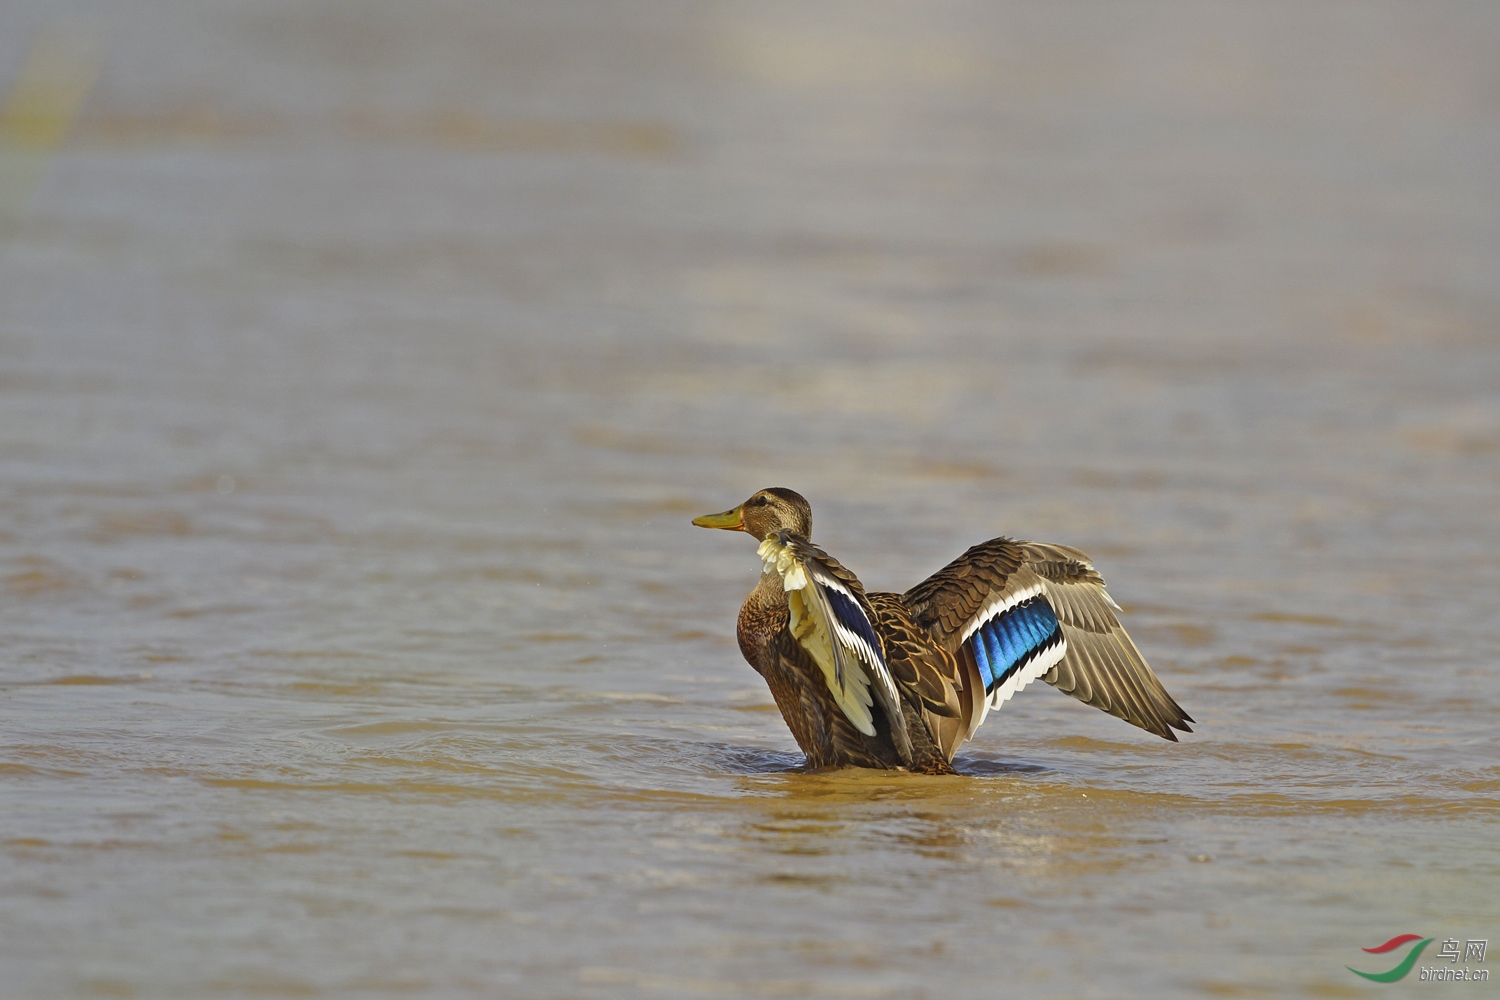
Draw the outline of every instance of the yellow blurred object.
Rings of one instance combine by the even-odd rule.
[[[27,205],[44,171],[48,154],[60,144],[97,77],[99,65],[99,47],[96,33],[76,24],[51,28],[34,43],[23,69],[0,110],[0,237],[9,234]]]

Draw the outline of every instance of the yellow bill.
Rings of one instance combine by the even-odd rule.
[[[706,515],[694,518],[692,522],[696,526],[729,530],[744,530],[742,515],[743,504],[723,513]]]

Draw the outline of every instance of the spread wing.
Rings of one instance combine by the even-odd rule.
[[[914,619],[959,660],[961,679],[982,689],[987,695],[969,720],[970,736],[987,714],[1039,677],[1073,697],[1173,742],[1175,729],[1189,733],[1192,720],[1165,690],[1115,616],[1118,607],[1104,590],[1104,581],[1083,553],[1072,547],[999,538],[977,545],[902,596]]]
[[[871,624],[872,613],[859,580],[828,554],[793,532],[782,530],[768,535],[758,549],[766,570],[780,576],[789,603],[791,633],[819,667],[836,704],[854,726],[868,737],[877,735],[871,708],[877,699],[888,720],[893,743],[906,765],[912,762],[912,747],[896,684],[887,665],[881,643]]]

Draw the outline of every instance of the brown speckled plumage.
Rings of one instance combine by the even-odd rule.
[[[809,767],[903,768],[923,773],[952,773],[952,757],[989,711],[985,683],[965,635],[998,605],[1033,592],[1041,594],[1054,613],[1067,649],[1041,678],[1078,699],[1171,741],[1192,721],[1164,689],[1116,619],[1102,579],[1083,553],[1070,547],[997,538],[974,547],[905,594],[865,593],[856,576],[809,541],[812,511],[803,498],[789,489],[761,490],[736,509],[694,520],[700,526],[743,530],[762,540],[775,533],[862,610],[880,644],[880,652],[899,697],[904,726],[893,727],[886,708],[878,699],[870,714],[875,734],[862,733],[837,703],[823,672],[790,626],[792,616],[781,576],[768,567],[740,610],[737,636],[742,655],[764,678]],[[909,743],[896,738],[903,727]]]

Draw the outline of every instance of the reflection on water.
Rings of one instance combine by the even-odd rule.
[[[1482,938],[1495,924],[1500,775],[1493,724],[1500,360],[1494,287],[1497,17],[1487,8],[1236,9],[797,4],[747,7],[222,4],[201,11],[168,1],[100,24],[100,82],[7,234],[0,263],[0,963],[7,996],[375,995],[636,996],[1353,995],[1358,949],[1399,933]],[[733,617],[757,570],[753,547],[695,533],[687,520],[773,483],[799,489],[818,508],[817,538],[875,589],[904,589],[974,542],[1002,533],[1078,544],[1096,559],[1149,661],[1201,727],[1171,746],[1039,686],[991,717],[949,777],[806,770],[761,681],[739,660]],[[53,12],[23,2],[0,29],[0,78],[12,85]]]

